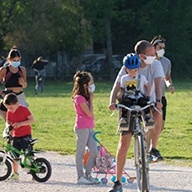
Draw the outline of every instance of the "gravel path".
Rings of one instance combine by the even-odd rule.
[[[108,185],[101,185],[103,184],[86,186],[84,185],[76,185],[76,175],[75,160],[74,156],[63,156],[58,154],[54,152],[49,152],[45,153],[42,153],[37,156],[46,157],[52,164],[52,175],[50,179],[45,183],[39,183],[31,180],[31,176],[27,174],[20,168],[20,181],[2,181],[0,185],[0,192],[54,192],[107,192],[112,185],[112,183],[110,180],[110,174],[107,178],[109,179]],[[163,163],[150,164],[150,192],[192,192],[192,168],[188,167],[181,167],[168,165],[162,162]],[[131,176],[135,176],[133,164],[132,160],[127,160],[125,171]],[[136,192],[136,180],[133,184],[128,183],[124,184],[123,189],[124,192]],[[100,173],[99,178],[103,177]]]

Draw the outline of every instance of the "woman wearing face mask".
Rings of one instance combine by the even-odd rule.
[[[175,90],[172,82],[171,73],[171,61],[167,58],[164,56],[165,52],[165,40],[161,35],[157,35],[159,36],[156,36],[152,39],[151,44],[153,44],[155,48],[156,54],[156,59],[160,61],[164,71],[165,77],[165,83],[163,83],[162,90],[162,102],[163,106],[162,108],[163,116],[163,121],[162,130],[163,130],[166,118],[166,114],[167,100],[165,96],[165,84],[168,87],[169,91],[169,92],[173,94]]]
[[[94,131],[94,123],[93,100],[93,93],[95,89],[95,85],[94,84],[92,75],[88,72],[83,71],[83,72],[78,71],[74,76],[73,78],[74,82],[74,84],[72,92],[72,98],[76,115],[76,120],[74,128],[75,129],[76,137],[76,159],[77,179],[77,183],[80,184],[96,184],[100,183],[91,176],[91,171],[94,166],[95,160],[96,157],[98,153],[97,146],[96,142],[93,136],[95,132]],[[87,164],[85,168],[85,172],[84,174],[83,158],[85,151],[86,146],[87,147],[88,147],[90,154]]]
[[[3,99],[5,95],[5,94],[10,92],[14,92],[17,95],[18,99],[18,100],[21,105],[28,106],[28,105],[25,99],[25,95],[23,91],[23,89],[27,87],[26,69],[22,66],[20,66],[21,62],[21,56],[20,52],[16,48],[12,48],[9,53],[7,59],[7,65],[1,68],[0,69],[0,81],[5,83],[4,84],[5,89],[4,91],[0,90],[0,95]],[[6,116],[6,112],[7,110],[1,101],[0,108],[1,116],[2,116],[5,121]]]

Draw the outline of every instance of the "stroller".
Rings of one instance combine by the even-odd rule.
[[[99,152],[96,158],[95,165],[93,168],[92,172],[95,174],[95,179],[99,180],[99,175],[102,175],[100,182],[103,184],[107,184],[108,182],[108,175],[111,175],[111,181],[114,182],[116,181],[116,172],[115,168],[116,164],[115,159],[107,150],[101,143],[97,138],[96,135],[101,133],[102,132],[97,132],[94,134],[94,138],[99,145],[97,146]],[[126,171],[124,169],[123,171],[123,175],[121,181],[123,183],[127,182],[129,183],[133,183],[136,178],[134,177],[130,177]],[[89,151],[87,148],[83,159],[84,166],[86,166],[88,158],[89,158]]]

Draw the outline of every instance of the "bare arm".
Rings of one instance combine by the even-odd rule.
[[[150,94],[151,88],[149,84],[150,83],[148,83],[144,85],[146,92],[146,96],[150,98]]]
[[[119,91],[120,91],[120,83],[118,82],[117,81],[114,85],[110,95],[110,100],[109,109],[111,110],[115,110],[116,109],[115,105],[117,96]]]
[[[162,87],[163,79],[165,79],[161,77],[157,77],[157,79],[156,77],[154,81],[155,83],[155,88],[156,100],[158,101],[156,107],[159,109],[163,108],[162,107],[161,101],[160,103],[158,100],[161,100],[162,96]]]
[[[90,95],[89,105],[88,105],[85,103],[81,103],[80,106],[81,108],[85,113],[88,117],[93,117],[94,113],[93,112],[93,94]]]
[[[19,80],[19,84],[22,85],[23,88],[26,88],[27,86],[27,76],[25,67],[21,67],[22,72],[23,76],[24,77],[20,77]]]
[[[175,88],[174,88],[172,80],[171,75],[167,76],[166,77],[166,81],[168,81],[168,84],[169,92],[173,94],[175,92]]]
[[[34,123],[34,119],[33,115],[31,115],[27,117],[27,120],[21,122],[17,122],[12,125],[14,128],[14,129],[18,128],[22,126],[30,125]]]
[[[4,80],[5,74],[6,72],[6,68],[5,67],[1,67],[0,70],[0,85]],[[0,95],[4,97],[4,95],[1,89],[0,90]]]

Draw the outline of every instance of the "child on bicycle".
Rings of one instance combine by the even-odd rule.
[[[94,166],[96,157],[98,153],[97,145],[95,140],[93,136],[95,132],[94,131],[94,123],[93,100],[93,93],[95,89],[95,85],[94,84],[92,75],[88,72],[83,71],[81,72],[79,71],[73,76],[74,84],[72,92],[72,97],[76,114],[76,120],[74,128],[75,129],[76,137],[76,165],[78,180],[77,178],[77,183],[80,184],[98,184],[99,182],[92,177],[91,174],[92,169]],[[85,175],[83,169],[84,168],[83,163],[83,158],[85,151],[86,145],[90,151],[90,155],[87,164],[85,168]]]
[[[128,54],[124,57],[123,62],[125,66],[125,70],[127,74],[121,77],[120,86],[121,90],[119,99],[123,105],[124,104],[130,106],[135,102],[137,101],[137,104],[141,106],[145,105],[147,100],[149,99],[150,93],[150,86],[145,76],[138,73],[141,62],[139,56],[133,53],[129,53],[131,54]],[[119,123],[119,131],[127,130],[129,127],[129,123],[130,118],[127,111],[128,110],[122,109],[122,112],[121,117]]]
[[[27,107],[23,106],[19,104],[17,96],[13,93],[8,93],[10,94],[5,95],[3,102],[3,103],[7,109],[6,122],[6,124],[11,126],[13,127],[13,131],[12,129],[11,134],[13,138],[12,146],[19,150],[19,151],[28,149],[27,148],[29,143],[32,137],[31,134],[31,124],[34,123],[34,119],[33,116]],[[16,156],[18,157],[14,157],[13,170],[14,171],[11,177],[11,179],[18,180],[19,178],[18,169],[18,165],[17,160],[19,160],[19,155]]]

